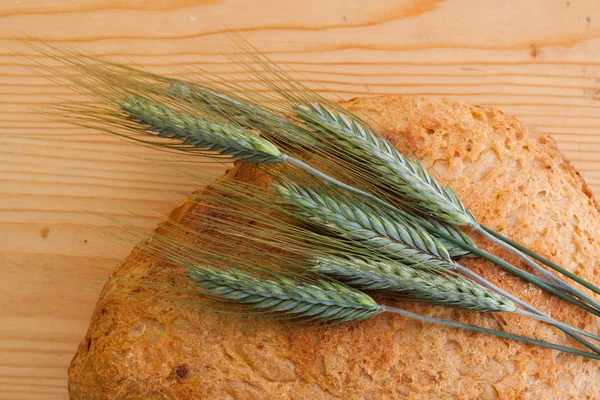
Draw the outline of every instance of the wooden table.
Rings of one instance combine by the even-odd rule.
[[[592,0],[549,1],[323,0],[296,1],[242,0],[124,0],[90,1],[2,0],[0,8],[0,399],[63,399],[67,397],[67,367],[85,331],[100,288],[118,258],[126,255],[133,244],[122,245],[104,240],[96,227],[113,231],[118,228],[88,213],[89,209],[124,217],[126,208],[140,213],[135,221],[150,227],[180,200],[182,192],[193,190],[198,185],[185,178],[175,176],[140,157],[157,157],[155,152],[116,141],[94,132],[47,121],[40,113],[60,98],[73,96],[27,68],[34,61],[43,61],[19,40],[44,40],[132,64],[143,65],[158,73],[187,74],[195,63],[219,70],[228,66],[221,49],[230,43],[225,33],[237,31],[275,60],[345,97],[390,94],[412,94],[441,96],[498,107],[553,137],[596,192],[600,187],[600,113],[600,2]]]

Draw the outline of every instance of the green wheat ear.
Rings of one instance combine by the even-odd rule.
[[[449,254],[444,246],[424,229],[411,221],[403,218],[398,214],[393,214],[377,206],[366,201],[361,202],[343,193],[332,194],[317,190],[304,185],[297,185],[283,181],[278,185],[274,185],[282,202],[293,210],[304,220],[359,244],[369,247],[390,258],[402,260],[403,262],[418,268],[445,269],[453,269],[453,263]]]
[[[118,102],[120,106],[130,120],[146,126],[147,131],[154,132],[160,137],[180,140],[182,145],[210,151],[240,159],[250,162],[265,163],[281,162],[281,154],[276,146],[247,130],[209,119],[187,112],[181,112],[140,96],[130,96]]]
[[[298,118],[316,131],[331,137],[337,146],[344,150],[339,153],[357,160],[364,160],[361,164],[381,180],[381,184],[389,187],[404,198],[408,200],[411,206],[442,221],[459,226],[473,226],[477,224],[475,218],[450,187],[440,184],[427,172],[420,162],[404,155],[380,135],[359,123],[355,120],[351,120],[340,112],[334,112],[320,103],[312,103],[307,105],[296,105],[294,109]]]
[[[154,81],[172,83],[169,79],[163,80],[154,75],[149,83],[150,75],[142,73],[137,78],[135,70],[101,62],[97,64],[83,57],[73,62],[71,58],[59,60],[68,53],[56,52],[54,57],[79,73],[70,76],[60,73],[58,75],[91,92],[92,99],[101,101],[101,106],[75,106],[74,111],[81,110],[79,117],[95,121],[98,127],[100,122],[108,127],[100,127],[110,133],[110,128],[115,126],[139,134],[177,139],[180,143],[170,147],[181,147],[201,154],[211,152],[234,157],[253,162],[286,162],[300,167],[332,183],[333,179],[298,160],[279,152],[273,144],[247,129],[258,122],[247,119],[247,125],[230,121],[221,115],[211,119],[205,112],[200,115],[179,111],[180,103],[173,105],[176,109],[170,108],[158,102],[154,102],[149,98],[163,100],[167,104],[172,104],[173,96],[154,86]],[[323,133],[334,135],[334,144],[343,143],[334,150],[358,162],[359,167],[353,169],[363,178],[370,176],[379,176],[383,181],[383,187],[396,190],[393,185],[401,185],[407,193],[404,197],[412,201],[413,205],[423,213],[457,225],[471,225],[477,230],[478,226],[467,209],[460,215],[462,204],[453,192],[438,184],[426,172],[415,159],[407,157],[404,164],[400,158],[393,165],[388,162],[403,155],[367,126],[335,107],[318,107],[309,93],[303,97],[309,101],[295,101],[301,105],[294,121],[305,121],[304,131],[312,133],[311,129]],[[262,293],[246,291],[249,295],[238,299],[226,297],[233,292],[222,292],[225,281],[207,277],[201,282],[212,282],[212,288],[206,290],[207,295],[212,295],[226,301],[247,300],[249,305],[258,298],[262,298],[255,310],[279,313],[270,304],[281,299],[267,296],[268,287],[264,286]],[[320,310],[325,305],[308,296],[312,305],[319,304],[311,312],[319,318],[326,319]],[[296,282],[282,278],[267,280],[280,286],[273,287],[296,286]],[[496,241],[510,243],[505,239],[495,236],[479,226],[479,231]],[[375,152],[373,169],[369,174],[366,166],[371,159],[370,149]],[[413,182],[423,198],[415,194],[411,200],[409,187]],[[369,145],[362,148],[362,158],[350,152],[364,143]],[[461,242],[455,236],[442,232],[448,240]],[[381,173],[386,171],[405,172],[406,176]],[[322,289],[330,283],[311,284]],[[308,289],[307,283],[300,283],[299,290]],[[297,95],[288,93],[283,98],[294,99]],[[335,313],[337,321],[344,321],[344,316]],[[300,115],[304,110],[308,116],[311,112],[315,115],[304,118]],[[136,124],[124,121],[123,114]],[[117,114],[114,109],[115,103],[121,108]],[[275,82],[272,86],[281,88],[281,82]],[[296,314],[306,317],[295,306]],[[382,306],[378,312],[391,310]],[[234,281],[243,276],[237,275],[232,277]],[[131,137],[126,134],[114,133],[119,136]],[[436,206],[437,197],[443,198]],[[558,282],[565,291],[569,289]],[[327,151],[325,146],[318,151]],[[364,215],[355,215],[360,220]],[[185,106],[185,110],[196,108]],[[411,238],[415,244],[418,238]],[[585,300],[599,308],[592,301]],[[149,97],[138,96],[135,92]],[[597,348],[588,346],[599,353]],[[361,144],[360,135],[364,136]],[[429,246],[423,242],[424,248]],[[292,108],[288,105],[287,112]],[[537,281],[543,287],[541,281]]]
[[[296,281],[286,277],[274,278],[260,277],[250,273],[233,268],[226,270],[196,266],[189,268],[189,277],[199,286],[206,289],[202,295],[221,300],[230,301],[241,304],[251,310],[280,314],[306,319],[316,322],[340,322],[358,321],[370,318],[382,312],[380,307],[370,296],[337,283],[323,280],[316,280],[310,283]]]
[[[340,280],[347,284],[360,290],[425,302],[446,306],[452,306],[469,310],[487,312],[493,311],[500,312],[513,312],[517,310],[516,305],[508,299],[495,293],[473,281],[459,275],[440,275],[417,269],[392,261],[376,261],[353,257],[317,257],[313,259],[314,266],[313,270]]]

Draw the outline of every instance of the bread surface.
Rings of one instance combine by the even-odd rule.
[[[69,390],[72,399],[430,399],[600,399],[600,363],[583,358],[463,330],[423,323],[388,313],[366,321],[319,329],[281,328],[236,330],[236,323],[226,317],[141,296],[132,296],[110,289],[110,280],[99,300],[86,335],[69,368]],[[343,105],[351,110],[364,113],[380,123],[392,143],[403,143],[446,180],[481,222],[521,242],[596,284],[600,284],[600,248],[596,234],[600,231],[600,213],[589,188],[549,137],[538,133],[498,110],[470,105],[450,100],[415,97],[356,98]],[[465,259],[465,265],[559,319],[597,333],[599,326],[590,316],[481,260]],[[421,313],[514,332],[565,345],[574,345],[564,334],[545,325],[513,315],[469,313],[449,308],[410,304],[406,308]],[[169,216],[186,226],[202,230],[202,209],[185,200]],[[156,260],[137,248],[120,268],[132,268],[142,276]],[[240,164],[228,176],[245,182],[260,183],[266,179],[249,165]],[[478,238],[476,244],[517,264],[519,260]]]

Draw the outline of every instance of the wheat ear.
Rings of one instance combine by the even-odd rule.
[[[349,239],[359,243],[391,258],[401,260],[406,263],[419,268],[444,269],[453,269],[452,261],[445,247],[425,230],[412,222],[366,202],[360,202],[342,193],[337,197],[304,185],[297,185],[283,181],[278,185],[274,185],[279,197],[284,204],[292,209],[302,218],[341,237]]]
[[[318,132],[325,132],[332,137],[336,145],[343,148],[348,157],[354,157],[359,160],[366,160],[363,165],[375,174],[383,185],[390,185],[396,192],[409,201],[412,206],[435,218],[454,225],[463,226],[476,224],[475,218],[458,197],[449,187],[439,184],[424,168],[418,160],[403,155],[397,149],[378,134],[364,126],[340,113],[336,113],[319,103],[312,103],[307,105],[298,105],[294,107],[297,117]]]
[[[227,124],[201,117],[191,113],[178,111],[140,96],[131,96],[120,101],[119,105],[126,114],[128,119],[146,126],[148,131],[153,131],[160,137],[179,140],[183,146],[189,146],[214,152],[251,162],[269,163],[276,162],[281,162],[281,153],[275,145],[246,130]]]
[[[352,257],[345,258],[339,257],[317,257],[312,260],[314,264],[313,270],[338,279],[347,284],[360,290],[379,292],[392,296],[406,297],[415,300],[476,311],[492,311],[513,312],[518,310],[513,302],[489,290],[473,281],[458,275],[440,275],[417,269],[392,261],[376,261]]]
[[[318,322],[337,322],[358,321],[370,318],[381,312],[379,305],[370,297],[360,292],[334,282],[322,280],[316,280],[311,283],[300,282],[285,277],[275,278],[262,277],[234,268],[226,270],[195,266],[189,268],[189,277],[199,286],[207,290],[202,295],[224,300],[233,301],[244,305],[251,309],[264,312],[285,313],[294,317],[308,319]]]

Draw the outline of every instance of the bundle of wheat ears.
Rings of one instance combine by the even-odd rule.
[[[123,291],[163,296],[177,302],[179,293],[195,293],[194,300],[177,303],[181,307],[197,307],[237,317],[240,327],[280,324],[303,324],[308,328],[361,321],[385,313],[397,313],[430,323],[447,325],[519,341],[600,361],[599,336],[553,318],[460,264],[463,258],[480,257],[569,303],[600,317],[600,305],[588,293],[600,294],[599,287],[478,222],[456,193],[405,148],[397,148],[386,140],[375,123],[350,112],[305,87],[247,44],[240,44],[244,60],[237,60],[252,83],[227,82],[207,72],[202,83],[165,77],[49,45],[36,49],[59,64],[43,66],[49,77],[89,96],[90,102],[60,104],[53,110],[52,117],[166,151],[190,153],[216,160],[237,160],[252,164],[269,177],[270,185],[254,185],[222,177],[210,186],[212,194],[195,194],[193,200],[209,211],[202,214],[213,229],[197,233],[177,223],[168,221],[141,246],[164,264],[156,268],[152,282],[134,278],[131,271],[117,277]],[[564,346],[503,331],[409,312],[400,306],[407,301],[423,302],[481,313],[516,313],[551,325],[573,338],[572,346]],[[524,270],[477,247],[469,235],[480,235],[515,254],[529,266]],[[147,232],[132,224],[114,220],[128,228],[133,241],[146,238]],[[203,184],[208,183],[200,163],[191,174]],[[184,242],[172,238],[186,234],[194,239]]]

